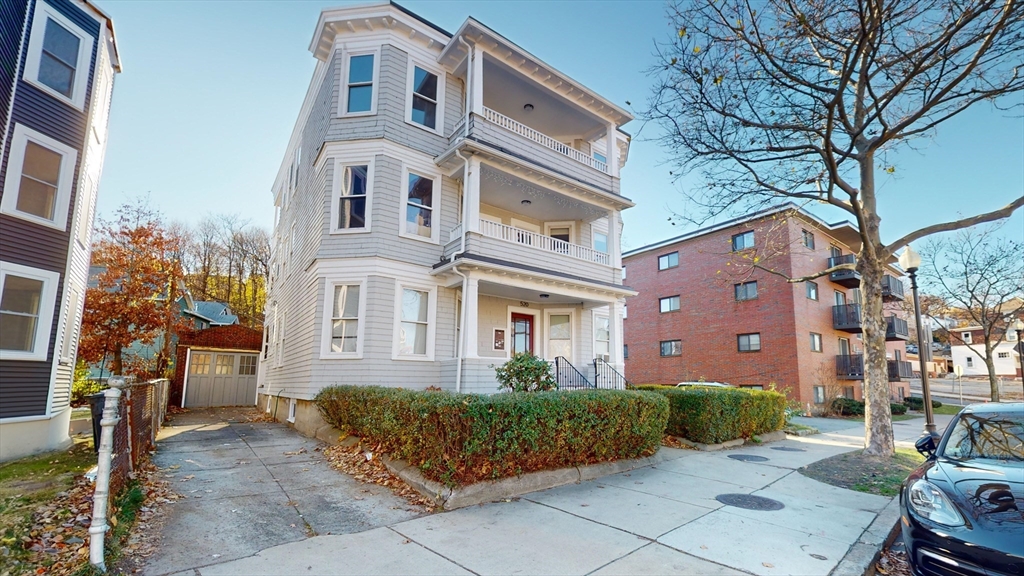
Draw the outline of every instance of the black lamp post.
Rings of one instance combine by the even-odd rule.
[[[1016,348],[1021,366],[1022,378],[1022,386],[1024,386],[1024,341],[1022,341],[1022,333],[1024,333],[1024,321],[1019,316],[1013,324],[1012,327],[1016,332],[1017,342]]]
[[[926,359],[926,349],[923,341],[923,334],[916,274],[921,264],[921,257],[907,245],[899,257],[899,264],[909,275],[911,281],[917,336],[919,363],[921,376],[923,401],[926,416],[925,433],[933,437],[938,436],[934,419]],[[930,343],[927,343],[928,349],[930,353]]]

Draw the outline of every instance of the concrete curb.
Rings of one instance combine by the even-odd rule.
[[[899,533],[900,506],[898,497],[894,497],[890,502],[876,517],[831,573],[831,576],[870,576],[875,574],[875,567],[883,548],[894,541]]]
[[[756,435],[762,442],[755,442],[750,439],[745,439],[741,438],[727,441],[717,444],[705,444],[693,441],[680,437],[673,437],[681,443],[699,451],[715,451],[737,447],[745,445],[759,445],[786,439],[786,433],[781,430],[759,435]]]
[[[671,458],[668,454],[660,450],[649,457],[534,472],[514,477],[451,488],[423,476],[419,469],[401,460],[393,459],[386,455],[381,456],[381,460],[390,471],[424,496],[432,500],[438,507],[448,510],[517,497],[533,492],[594,479],[609,475],[658,464]]]

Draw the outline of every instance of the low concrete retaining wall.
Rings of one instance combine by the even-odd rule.
[[[786,438],[786,433],[782,430],[759,435],[760,442],[756,442],[750,439],[736,439],[717,444],[703,444],[679,437],[674,437],[680,442],[694,449],[702,451],[715,451],[725,449],[738,447],[744,445],[755,445],[782,440]]]

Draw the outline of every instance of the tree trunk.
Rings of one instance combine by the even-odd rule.
[[[985,363],[987,368],[990,385],[991,402],[1000,402],[1000,394],[999,383],[994,363],[994,347],[991,343],[991,339],[986,339],[985,350]]]
[[[892,432],[889,385],[885,335],[886,331],[881,288],[884,271],[884,262],[863,249],[857,263],[857,268],[861,275],[862,312],[864,352],[865,436],[865,455],[890,457],[894,452],[894,442]]]
[[[156,369],[157,377],[165,377],[169,376],[168,372],[171,349],[171,341],[173,334],[174,321],[178,305],[176,304],[177,294],[176,278],[174,274],[171,274],[169,282],[167,306],[165,310],[166,318],[164,329],[163,341]]]
[[[123,352],[121,347],[119,345],[115,347],[113,353],[113,357],[111,365],[111,374],[119,376],[123,375],[123,361],[122,356]]]

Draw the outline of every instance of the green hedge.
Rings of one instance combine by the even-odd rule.
[[[909,408],[913,410],[922,411],[924,408],[924,403],[923,398],[915,397],[904,397],[904,403]],[[933,410],[942,407],[941,401],[933,400],[931,402]]]
[[[865,415],[865,402],[847,398],[838,398],[832,401],[832,409],[837,415],[844,416],[861,416]],[[907,413],[908,407],[901,403],[890,403],[891,414],[896,415],[903,415]]]
[[[666,386],[640,386],[636,389],[655,392],[664,396],[669,400],[670,412],[666,433],[683,437],[695,442],[713,444],[740,438],[749,438],[755,435],[781,430],[785,425],[786,396],[776,391],[692,387],[682,388]]]
[[[341,430],[358,436],[385,453],[419,467],[426,477],[451,485],[461,485],[540,470],[647,456],[658,450],[669,414],[668,403],[656,394],[614,390],[496,394],[491,396],[406,390],[369,386],[337,386],[323,389],[314,400],[325,420]]]

